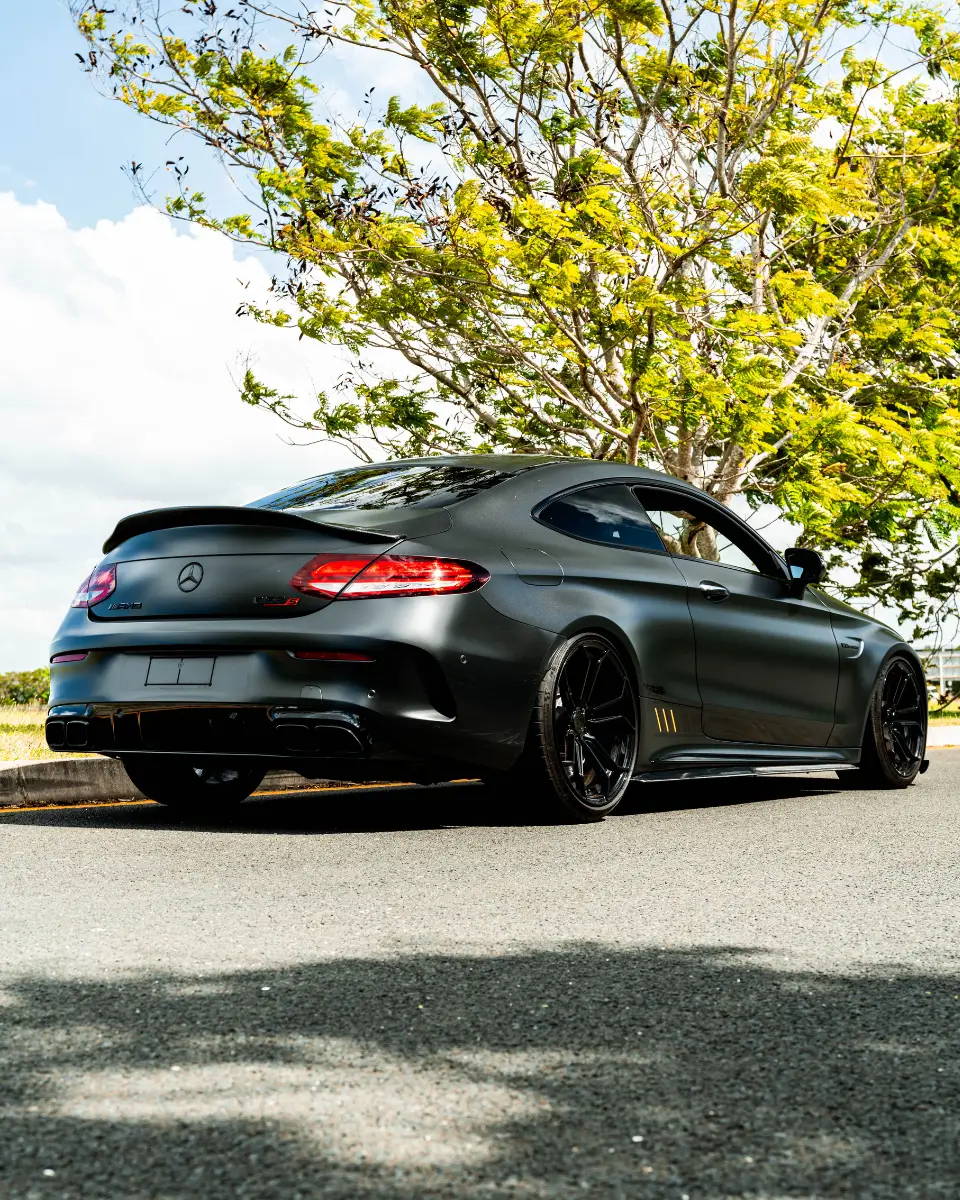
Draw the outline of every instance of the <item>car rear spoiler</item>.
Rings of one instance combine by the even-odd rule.
[[[311,530],[326,530],[348,539],[365,543],[395,542],[402,540],[403,534],[311,520],[288,513],[271,510],[236,506],[197,506],[147,510],[121,519],[103,545],[103,552],[108,553],[124,542],[138,535],[163,529],[205,525],[234,525]]]

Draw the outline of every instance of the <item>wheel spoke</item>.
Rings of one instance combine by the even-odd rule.
[[[565,674],[561,674],[558,683],[557,691],[558,691],[562,706],[568,713],[573,711],[576,706],[571,695],[569,681]]]
[[[583,705],[589,705],[601,666],[608,652],[603,652],[597,657],[590,660],[581,691],[579,701]]]
[[[569,768],[576,773],[578,778],[582,778],[583,770],[583,758],[580,746],[572,730],[569,730],[565,738],[564,754],[561,760],[562,765]]]
[[[604,797],[608,795],[611,784],[619,779],[619,770],[603,749],[592,740],[585,738],[578,738],[578,744],[583,752],[593,760],[599,769],[596,774],[596,778]]]
[[[586,717],[586,723],[591,727],[595,726],[627,721],[628,719],[624,713],[616,713],[608,716],[600,717]]]
[[[905,690],[909,682],[909,678],[902,668],[899,672],[899,678],[897,682],[895,691],[889,702],[890,709],[896,711]]]
[[[586,751],[607,775],[618,777],[623,773],[623,768],[618,765],[603,745],[593,736],[586,734],[579,740]]]
[[[612,706],[623,702],[627,689],[627,680],[621,676],[621,685],[619,693],[614,697],[591,706],[589,711],[593,714],[604,711]]]
[[[899,750],[900,757],[904,760],[905,764],[909,764],[914,757],[915,752],[913,748],[898,728],[891,729],[892,736],[892,740]]]
[[[574,755],[575,769],[582,784],[584,779],[585,771],[585,765],[582,745],[578,739],[574,739]]]

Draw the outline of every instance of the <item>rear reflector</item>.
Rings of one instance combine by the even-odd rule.
[[[293,657],[300,660],[319,661],[360,662],[368,663],[375,662],[375,658],[365,654],[346,651],[318,651],[299,650],[295,651],[288,651]]]
[[[72,608],[89,608],[101,602],[115,591],[117,585],[116,566],[111,565],[98,567],[81,583],[71,604]]]
[[[318,555],[298,571],[291,582],[292,587],[308,594],[318,594],[341,599],[381,598],[391,596],[422,596],[464,593],[479,589],[491,578],[485,569],[471,562],[430,557],[393,555],[373,556]]]
[[[51,658],[51,664],[57,664],[82,661],[88,657],[87,652],[76,652],[74,653],[68,653],[57,655]]]

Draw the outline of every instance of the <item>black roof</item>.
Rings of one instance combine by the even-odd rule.
[[[628,464],[614,460],[600,460],[582,456],[541,455],[531,454],[465,454],[461,455],[443,455],[390,460],[382,465],[394,464],[415,465],[464,465],[483,466],[506,473],[516,474],[544,467],[566,467],[576,472],[588,475],[592,473],[623,473],[643,479],[660,480],[681,486],[685,486],[702,493],[695,485],[653,468]]]

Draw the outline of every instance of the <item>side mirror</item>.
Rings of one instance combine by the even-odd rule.
[[[820,554],[813,550],[804,548],[792,547],[785,552],[785,559],[791,578],[793,595],[802,596],[806,587],[820,583],[824,578],[826,571],[825,563]]]

